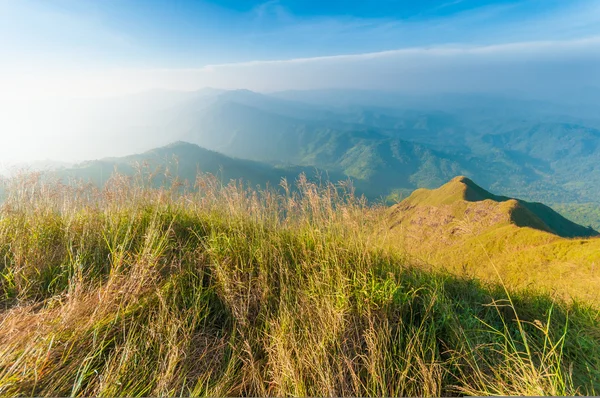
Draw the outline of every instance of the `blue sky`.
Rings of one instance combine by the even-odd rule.
[[[0,14],[4,16],[0,28],[0,72],[14,92],[29,92],[39,86],[48,92],[53,88],[80,87],[91,92],[107,86],[107,79],[115,88],[128,86],[130,90],[158,87],[186,88],[181,82],[173,84],[176,72],[186,73],[190,70],[262,62],[268,62],[367,54],[408,49],[496,47],[518,43],[579,41],[597,38],[600,34],[600,2],[593,0],[357,0],[216,0],[210,1],[168,0],[0,0]],[[190,83],[189,90],[206,83],[219,86],[226,82],[204,78]],[[172,71],[170,77],[165,77],[165,71]]]
[[[520,41],[560,39],[599,34],[598,19],[588,14],[597,2],[580,0],[418,0],[376,0],[370,1],[342,0],[216,0],[212,1],[176,0],[0,0],[0,9],[7,18],[0,28],[9,55],[27,60],[43,60],[57,66],[67,63],[80,63],[84,65],[154,67],[198,67],[208,64],[310,57],[383,51],[415,46],[427,46],[451,43],[487,44]],[[551,21],[550,26],[540,26],[545,21]],[[573,20],[564,21],[570,14]]]

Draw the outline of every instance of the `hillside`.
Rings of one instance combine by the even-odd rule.
[[[433,190],[421,189],[417,190],[409,197],[396,207],[396,211],[400,213],[416,206],[428,206],[439,207],[445,205],[453,206],[460,209],[466,215],[471,213],[474,206],[469,203],[486,201],[494,203],[492,212],[498,214],[498,218],[505,212],[505,219],[510,223],[520,227],[528,227],[555,234],[564,237],[587,237],[600,235],[597,231],[587,227],[583,227],[565,218],[555,211],[541,203],[534,203],[502,196],[495,195],[485,190],[466,177],[460,175],[438,189]]]
[[[466,276],[454,276],[430,270],[407,258],[404,252],[379,245],[373,234],[384,222],[382,209],[367,207],[364,201],[300,179],[296,191],[287,195],[211,185],[208,176],[201,177],[201,187],[183,196],[116,178],[103,191],[65,185],[50,187],[31,177],[14,182],[9,201],[0,207],[0,305],[0,396],[438,396],[461,395],[591,395],[600,390],[600,321],[596,307],[583,303],[576,305],[534,291],[483,283]]]
[[[142,169],[149,175],[153,175],[152,182],[155,186],[162,186],[175,177],[187,181],[193,185],[199,172],[212,174],[225,184],[232,180],[242,180],[244,184],[252,186],[277,186],[283,178],[293,182],[303,173],[312,178],[320,174],[327,175],[313,167],[287,166],[276,167],[264,163],[248,160],[232,158],[219,153],[202,148],[194,144],[183,142],[178,142],[140,154],[117,158],[109,158],[85,162],[57,172],[56,175],[63,179],[72,179],[89,181],[101,186],[105,184],[115,171],[128,176],[133,176]],[[332,182],[347,179],[344,175],[333,173],[326,173]]]
[[[597,266],[600,262],[600,242],[598,231],[575,224],[543,204],[533,203],[492,194],[465,177],[457,177],[436,190],[419,189],[406,199],[392,208],[390,215],[390,234],[394,245],[401,247],[422,260],[455,273],[470,275],[493,281],[500,277],[512,285],[527,286],[558,292],[569,297],[600,300],[596,287],[600,281],[600,274]]]
[[[528,165],[539,174],[536,180],[545,180],[559,187],[561,191],[573,192],[579,195],[579,201],[592,201],[596,194],[595,188],[600,185],[600,130],[581,123],[544,121],[542,122],[522,122],[518,125],[503,125],[492,133],[486,133],[472,140],[473,150],[485,157],[489,157],[501,150],[503,158],[521,165]],[[557,202],[561,202],[561,195],[553,195],[548,192],[547,197],[540,197],[539,200]]]
[[[584,226],[590,226],[596,230],[600,230],[600,206],[596,203],[553,203],[552,208],[563,214],[568,218]]]

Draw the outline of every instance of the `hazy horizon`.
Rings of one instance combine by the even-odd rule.
[[[183,139],[178,117],[181,108],[186,112],[200,111],[224,94],[256,93],[266,98],[294,106],[309,106],[315,110],[331,112],[333,118],[340,118],[356,106],[395,109],[412,109],[424,112],[439,111],[453,113],[452,109],[456,107],[474,108],[495,106],[486,104],[485,100],[498,101],[500,105],[509,107],[505,111],[512,112],[519,108],[512,101],[525,104],[532,104],[533,109],[548,107],[560,111],[556,116],[574,117],[570,112],[577,110],[575,114],[591,114],[588,109],[578,109],[585,100],[575,96],[537,96],[533,93],[510,90],[494,92],[488,91],[468,91],[410,92],[391,89],[379,90],[336,88],[272,91],[250,91],[246,89],[223,90],[206,87],[195,90],[151,89],[133,93],[90,98],[41,99],[20,102],[0,101],[0,127],[3,131],[0,152],[0,174],[8,168],[26,166],[30,163],[45,165],[53,162],[73,164],[88,160],[129,155],[139,153]],[[589,87],[581,98],[588,96],[597,101],[600,97],[600,89]],[[594,111],[600,108],[596,102],[591,104],[593,120],[600,126],[600,118],[595,117]],[[455,101],[464,98],[466,102],[461,105]],[[201,102],[204,97],[209,101],[205,104]],[[229,96],[228,100],[236,100],[235,96]]]
[[[7,21],[0,26],[0,37],[4,38],[0,47],[0,163],[50,159],[70,162],[112,155],[121,155],[147,149],[159,141],[139,144],[139,131],[128,131],[133,143],[116,148],[108,143],[113,126],[126,132],[128,122],[118,123],[149,109],[128,103],[126,98],[150,96],[178,97],[179,92],[193,92],[204,87],[229,90],[244,89],[265,93],[293,90],[321,90],[338,89],[401,92],[408,96],[424,96],[448,93],[466,93],[542,101],[572,105],[598,106],[600,94],[600,4],[591,0],[562,1],[548,0],[456,0],[417,2],[387,0],[368,5],[360,1],[328,2],[288,0],[248,1],[217,0],[162,2],[67,0],[24,0],[19,2],[0,0],[0,11]],[[89,113],[92,102],[125,101],[108,115],[96,110]],[[136,121],[135,128],[163,128],[149,119],[145,126]]]

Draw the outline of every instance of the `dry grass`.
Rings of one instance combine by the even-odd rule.
[[[470,202],[459,199],[452,204],[446,203],[436,205],[420,204],[416,201],[399,203],[391,212],[387,224],[390,230],[386,239],[390,246],[432,266],[462,276],[473,277],[490,282],[499,282],[497,273],[490,265],[490,258],[497,266],[502,280],[513,288],[535,288],[550,294],[555,294],[566,300],[582,300],[596,305],[600,304],[600,268],[594,266],[600,263],[600,238],[564,238],[545,231],[528,227],[521,227],[511,223],[508,202],[499,203],[489,200]]]
[[[187,396],[191,395],[264,396],[435,396],[457,394],[536,395],[594,393],[600,379],[599,313],[591,307],[565,303],[525,292],[510,294],[501,287],[483,285],[474,280],[452,277],[411,266],[402,254],[385,249],[373,231],[384,224],[385,208],[370,207],[347,187],[313,184],[302,176],[292,188],[284,180],[279,190],[247,190],[239,181],[224,185],[210,175],[200,175],[193,189],[175,181],[168,188],[153,189],[147,178],[116,176],[104,188],[47,181],[35,174],[8,181],[7,197],[0,212],[0,297],[3,309],[0,315],[0,394],[8,396]]]

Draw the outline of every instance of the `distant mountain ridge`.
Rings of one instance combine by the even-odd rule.
[[[396,92],[353,90],[322,90],[265,94],[244,90],[224,90],[207,89],[191,92],[158,91],[108,99],[61,105],[58,113],[50,106],[40,117],[36,126],[41,129],[60,129],[53,122],[74,119],[70,126],[69,147],[85,149],[74,158],[103,158],[96,153],[107,153],[122,157],[161,147],[178,140],[189,142],[232,158],[252,160],[278,169],[296,167],[315,168],[336,176],[348,176],[354,179],[357,188],[371,199],[383,198],[392,203],[407,196],[416,188],[435,188],[457,175],[466,175],[488,190],[553,206],[557,204],[583,222],[600,228],[600,215],[594,204],[600,208],[600,118],[599,114],[563,103],[553,103],[516,97],[469,94],[453,94],[418,97]],[[64,148],[58,140],[53,146]]]
[[[168,170],[171,175],[194,184],[198,173],[211,173],[226,184],[232,180],[238,180],[247,185],[255,186],[259,185],[264,189],[267,185],[277,186],[284,177],[291,185],[303,173],[311,178],[318,174],[326,176],[332,181],[346,180],[344,175],[323,172],[313,167],[302,167],[298,166],[278,167],[255,161],[229,157],[217,152],[209,150],[187,142],[179,141],[169,145],[139,154],[116,158],[108,158],[84,162],[69,168],[55,172],[59,177],[65,179],[80,179],[92,182],[102,187],[115,171],[127,175],[132,175],[137,172],[137,166],[145,167],[147,172],[159,171],[154,180],[156,185],[162,185],[169,181],[164,172]]]
[[[542,103],[522,101],[514,104],[507,99],[470,96],[457,97],[459,105],[452,106],[452,97],[433,99],[429,106],[425,100],[390,94],[334,92],[323,102],[311,100],[309,95],[265,94],[254,93],[246,90],[234,90],[206,96],[181,108],[171,124],[184,140],[231,156],[264,162],[308,166],[344,173],[364,182],[372,196],[386,196],[398,190],[407,193],[419,187],[432,188],[459,174],[467,175],[489,188],[504,191],[513,195],[551,203],[593,202],[600,196],[600,162],[597,149],[600,145],[600,131],[591,126],[600,126],[600,121],[587,123],[574,117],[549,116]]]
[[[348,152],[339,154],[342,165],[346,161],[356,169],[347,169],[340,172],[327,172],[311,166],[280,166],[226,156],[220,153],[202,148],[194,144],[181,141],[140,154],[119,158],[108,158],[87,162],[55,172],[62,178],[73,178],[91,181],[102,186],[115,171],[131,175],[136,172],[136,165],[146,165],[149,171],[161,168],[156,181],[157,186],[166,182],[164,171],[168,169],[171,174],[194,184],[198,171],[217,175],[225,184],[231,180],[241,180],[250,185],[275,186],[284,178],[291,182],[295,181],[302,172],[310,176],[319,174],[329,181],[336,182],[352,177],[359,194],[366,194],[372,198],[377,191],[368,185],[379,177],[381,185],[394,174],[393,165],[400,163],[405,170],[413,168],[419,172],[419,160],[413,156],[432,156],[427,150],[419,152],[419,145],[411,145],[403,149],[401,143],[390,152],[389,162],[377,163],[370,157],[372,148],[366,145],[355,155],[357,144],[350,142]],[[597,231],[574,223],[542,203],[530,202],[490,193],[465,176],[458,176],[435,190],[418,189],[395,207],[394,213],[404,214],[409,209],[426,207],[430,208],[449,207],[455,218],[465,218],[461,212],[475,211],[481,213],[481,209],[470,209],[479,206],[478,202],[485,202],[489,213],[519,227],[528,227],[565,237],[586,237],[598,235]],[[361,162],[369,170],[375,170],[376,174],[361,176],[364,171],[355,166]],[[447,173],[451,173],[460,165],[454,166],[449,160]],[[328,145],[321,145],[318,150],[325,150]],[[408,179],[404,184],[411,183]]]

